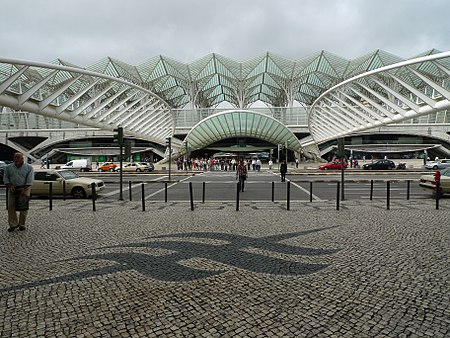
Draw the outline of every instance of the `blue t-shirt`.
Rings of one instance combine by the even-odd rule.
[[[31,186],[33,182],[34,178],[34,173],[33,168],[29,163],[25,163],[19,168],[13,163],[5,167],[4,178],[4,185],[12,184],[14,186]]]

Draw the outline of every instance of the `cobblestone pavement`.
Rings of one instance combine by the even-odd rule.
[[[441,210],[435,210],[434,200],[393,202],[390,209],[375,201],[343,203],[339,211],[332,203],[303,203],[286,212],[284,205],[275,203],[243,203],[237,212],[233,204],[221,203],[197,204],[193,212],[187,203],[149,203],[145,212],[135,202],[98,203],[96,212],[87,201],[56,201],[51,212],[45,200],[33,200],[26,231],[6,232],[6,224],[0,236],[0,337],[450,337],[450,268],[449,263],[450,225],[449,200],[442,201]],[[0,218],[7,221],[6,210],[0,210]]]

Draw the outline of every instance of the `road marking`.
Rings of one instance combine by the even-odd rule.
[[[165,191],[165,188],[161,188],[163,189],[158,190],[155,192],[145,197],[145,200],[147,200],[156,195],[160,193]],[[174,186],[191,178],[190,176],[187,177],[179,181],[167,186],[167,190],[168,189]]]
[[[117,189],[105,194],[101,192],[101,196],[105,197],[109,197],[114,195],[120,193],[120,189],[121,188]],[[129,189],[129,185],[125,185],[125,183],[122,188],[122,192],[130,190]],[[167,177],[168,176],[164,176],[157,178],[150,181],[158,181],[163,179]],[[132,188],[139,187],[142,183],[140,182],[131,186]]]
[[[306,189],[295,183],[291,182],[292,185],[298,188],[307,194],[310,195],[310,191]],[[312,194],[313,199],[317,201],[325,201],[323,200],[314,194]]]

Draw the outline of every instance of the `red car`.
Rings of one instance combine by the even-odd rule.
[[[341,162],[335,161],[327,163],[325,163],[320,165],[319,168],[321,170],[341,170]],[[347,163],[344,162],[344,169],[347,168]]]

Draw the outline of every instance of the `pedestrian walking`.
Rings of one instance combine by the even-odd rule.
[[[285,182],[285,176],[287,172],[287,165],[286,160],[282,160],[284,161],[280,164],[280,166],[281,182]]]
[[[240,161],[236,169],[236,178],[239,179],[239,190],[243,192],[244,192],[244,185],[248,175],[247,168],[242,159]]]

